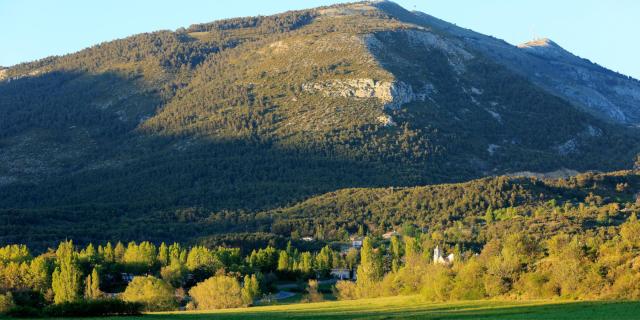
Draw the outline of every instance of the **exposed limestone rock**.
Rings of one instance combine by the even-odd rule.
[[[431,85],[426,86],[416,93],[412,86],[400,81],[378,81],[371,79],[347,79],[345,80],[332,80],[321,82],[303,84],[302,89],[308,92],[319,92],[330,97],[343,97],[360,99],[375,98],[382,102],[387,109],[397,109],[404,104],[416,101],[426,101],[429,95],[435,91],[434,87]]]
[[[4,80],[7,76],[7,69],[3,68],[0,67],[0,81]]]
[[[387,126],[395,126],[396,124],[392,117],[388,115],[382,115],[377,118],[377,119],[382,125]]]
[[[500,123],[502,123],[502,119],[501,115],[497,112],[494,111],[490,109],[485,108],[485,111],[489,113],[494,119]]]
[[[411,29],[368,35],[364,37],[364,42],[372,52],[381,51],[385,50],[383,43],[379,40],[385,37],[393,37],[400,34],[406,38],[412,47],[423,50],[430,50],[434,49],[443,52],[446,56],[449,63],[458,74],[464,73],[466,69],[465,62],[475,57],[471,53],[467,51],[462,43],[454,40],[444,38],[428,30],[420,28]]]
[[[572,138],[567,141],[556,147],[558,154],[562,155],[566,155],[577,152],[578,150],[578,142],[577,138]]]

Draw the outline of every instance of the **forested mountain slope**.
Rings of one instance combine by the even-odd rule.
[[[7,222],[2,233],[5,241],[44,242],[71,236],[79,241],[97,239],[152,239],[156,237],[188,237],[239,229],[231,224],[227,230],[189,223],[226,210],[252,217],[255,213],[290,204],[311,196],[343,188],[405,186],[458,181],[490,175],[527,170],[542,172],[565,168],[577,170],[607,170],[629,167],[638,148],[638,130],[613,124],[549,92],[547,88],[459,36],[424,18],[388,2],[365,2],[284,13],[267,17],[238,18],[191,26],[186,29],[148,33],[106,43],[76,53],[9,67],[0,76],[0,214]],[[248,225],[247,231],[262,230]]]

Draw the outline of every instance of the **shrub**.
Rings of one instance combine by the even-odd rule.
[[[242,289],[238,280],[232,277],[225,275],[216,275],[194,286],[189,292],[190,295],[193,299],[197,308],[202,310],[211,309],[219,309],[239,307],[245,305],[242,296]]]
[[[455,278],[451,292],[451,298],[455,300],[477,300],[485,297],[485,287],[483,281],[484,270],[481,264],[477,260],[472,258],[468,261],[458,266],[458,271]]]
[[[432,265],[422,279],[422,284],[423,284],[421,293],[427,300],[434,301],[446,301],[449,297],[450,292],[452,285],[452,278],[451,271],[447,267],[440,265]]]
[[[30,319],[37,318],[45,316],[42,312],[42,310],[40,309],[28,306],[15,306],[6,312],[5,314],[10,317],[17,318],[28,318]]]
[[[13,298],[11,293],[6,293],[8,294],[0,294],[0,314],[4,314],[14,307],[14,303]]]
[[[319,282],[316,280],[311,279],[310,281],[309,279],[307,290],[308,294],[306,298],[309,302],[320,302],[324,300],[324,299],[323,295],[319,292]]]
[[[128,302],[116,299],[106,299],[102,300],[96,300],[72,302],[50,305],[44,309],[44,315],[51,317],[72,317],[105,316],[139,315],[144,306],[140,303]]]
[[[354,300],[359,298],[358,287],[355,282],[347,281],[338,281],[334,288],[334,293],[338,300]]]
[[[187,271],[183,265],[179,263],[173,263],[169,265],[161,268],[161,272],[160,272],[162,279],[174,287],[178,288],[184,285],[186,277]]]
[[[151,276],[145,277],[135,277],[127,287],[122,295],[123,301],[138,303],[144,305],[144,310],[149,311],[163,311],[175,309],[178,306],[174,294],[174,289],[168,284],[162,280]]]

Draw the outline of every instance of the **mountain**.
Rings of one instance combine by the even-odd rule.
[[[612,123],[633,126],[640,124],[640,81],[604,68],[588,60],[576,56],[549,39],[538,39],[515,46],[498,39],[456,26],[423,13],[416,12],[422,23],[435,26],[460,40],[489,57],[494,61],[509,68],[551,93],[565,99],[581,109],[599,118]]]
[[[269,230],[269,210],[342,188],[401,187],[468,180],[485,176],[522,172],[609,170],[629,167],[638,149],[638,129],[633,127],[632,103],[614,89],[596,88],[611,101],[628,101],[615,107],[626,113],[624,125],[611,119],[612,108],[599,111],[557,91],[553,85],[579,88],[559,67],[538,78],[533,71],[558,60],[596,80],[623,77],[601,68],[592,68],[550,42],[519,48],[384,1],[345,4],[262,17],[239,18],[194,25],[184,29],[147,33],[97,45],[75,53],[6,68],[0,87],[0,213],[5,223],[0,229],[1,241],[43,244],[68,237],[80,242],[139,239],[186,240],[213,233]],[[204,223],[215,217],[233,216],[240,226]],[[627,78],[632,93],[635,82]]]

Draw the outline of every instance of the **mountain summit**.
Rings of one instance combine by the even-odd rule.
[[[627,167],[638,149],[638,131],[630,126],[640,123],[638,82],[571,55],[545,55],[543,51],[556,45],[516,47],[506,42],[464,29],[422,13],[410,12],[389,1],[328,6],[264,17],[236,18],[194,25],[184,29],[141,34],[95,46],[76,53],[13,66],[5,71],[0,88],[0,199],[4,241],[24,241],[23,226],[29,226],[34,241],[61,239],[91,229],[97,239],[111,239],[109,228],[93,229],[102,220],[138,238],[166,240],[183,231],[191,237],[220,230],[200,224],[214,212],[240,211],[250,213],[281,206],[318,194],[348,187],[408,186],[524,171],[543,172],[565,168],[575,170],[603,170]],[[69,231],[67,221],[77,221],[77,227]],[[36,226],[46,221],[46,232]]]

